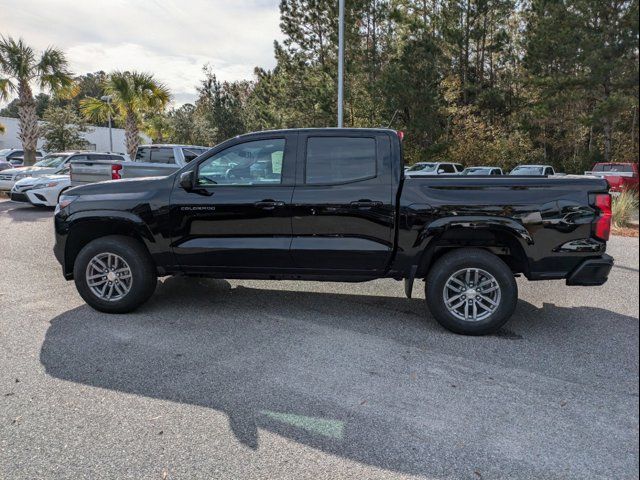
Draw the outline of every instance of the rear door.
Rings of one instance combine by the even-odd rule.
[[[292,203],[293,213],[292,224],[293,236],[291,252],[296,267],[313,271],[313,273],[334,275],[339,274],[349,275],[361,273],[370,274],[384,270],[392,254],[394,218],[394,194],[392,182],[391,142],[387,134],[368,131],[347,131],[343,133],[334,131],[301,133],[298,142],[298,163],[296,183]]]
[[[197,179],[195,191],[186,191],[176,183],[171,198],[171,211],[174,255],[184,271],[199,272],[267,273],[294,268],[289,251],[291,240],[291,199],[293,191],[297,134],[282,133],[257,135],[221,146],[204,159],[193,160],[193,168]]]

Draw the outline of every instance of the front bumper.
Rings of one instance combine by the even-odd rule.
[[[566,284],[572,286],[576,285],[585,286],[597,286],[602,285],[608,280],[608,276],[614,264],[614,258],[604,253],[601,257],[589,259],[585,260],[574,269],[567,277]]]
[[[30,203],[29,199],[26,194],[26,193],[11,191],[9,195],[11,201],[17,202],[21,202]]]

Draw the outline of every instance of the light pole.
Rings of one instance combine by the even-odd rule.
[[[343,87],[344,65],[344,16],[345,0],[339,0],[339,19],[338,58],[338,103],[337,107],[338,114],[337,123],[338,128],[343,128]]]
[[[109,152],[113,152],[112,126],[111,111],[111,103],[112,97],[108,95],[106,95],[101,97],[101,100],[106,102],[108,106],[108,117],[109,139],[110,147]]]

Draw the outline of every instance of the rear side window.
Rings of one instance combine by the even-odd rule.
[[[173,148],[139,147],[136,153],[135,161],[138,162],[158,163],[165,164],[171,164],[175,163]]]
[[[310,137],[307,142],[305,180],[306,184],[325,184],[350,182],[376,177],[376,143],[374,138],[334,137]]]
[[[453,165],[449,164],[443,164],[439,166],[439,171],[441,170],[448,174],[449,173],[455,173],[455,171]]]

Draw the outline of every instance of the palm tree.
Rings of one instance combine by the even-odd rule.
[[[34,164],[38,137],[38,121],[32,87],[34,83],[41,89],[55,91],[70,84],[71,79],[66,58],[62,51],[52,47],[47,48],[38,56],[34,50],[21,39],[16,40],[11,37],[0,37],[0,99],[7,99],[10,93],[17,93],[19,101],[18,109],[19,121],[19,133],[24,152],[24,164],[30,165]]]
[[[105,121],[109,114],[118,118],[124,123],[125,129],[126,149],[130,157],[134,158],[139,142],[139,130],[145,113],[161,112],[171,99],[171,95],[167,87],[153,78],[151,74],[139,72],[123,72],[117,71],[108,75],[103,86],[105,93],[110,97],[110,102],[105,102],[98,98],[88,97],[80,101],[81,111],[88,119],[96,121]]]

